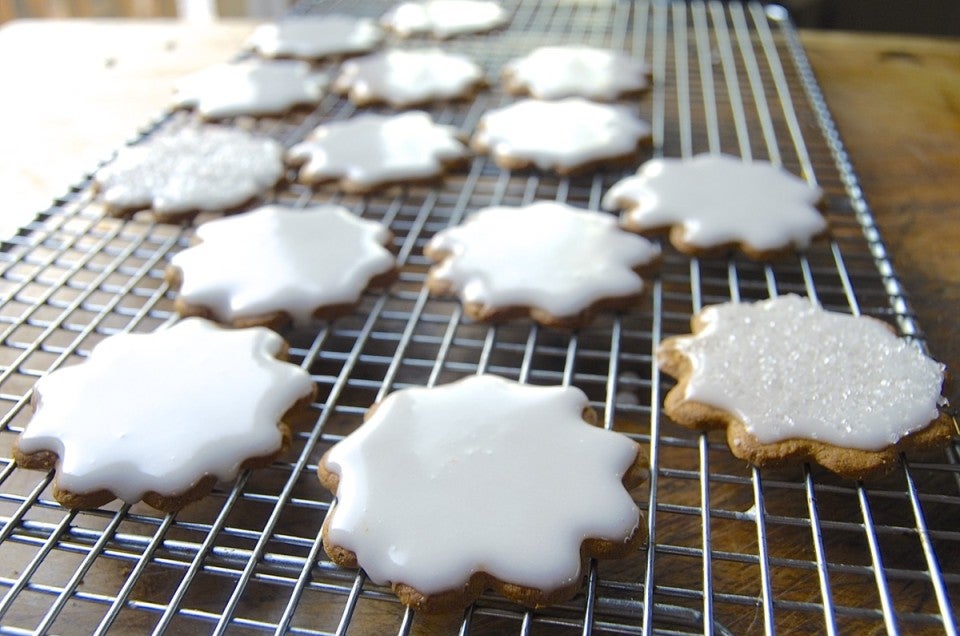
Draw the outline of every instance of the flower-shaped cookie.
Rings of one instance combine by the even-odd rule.
[[[520,58],[507,62],[502,71],[504,85],[509,93],[527,94],[539,99],[555,99],[576,96],[599,100],[611,101],[625,94],[636,93],[647,89],[649,69],[645,64],[618,51],[586,46],[545,46],[537,48]]]
[[[330,14],[321,16],[307,16],[291,17],[278,22],[261,25],[252,34],[247,44],[262,55],[269,57],[294,57],[308,59],[320,59],[328,57],[362,54],[375,49],[383,39],[383,32],[374,20],[345,15]]]
[[[175,511],[209,492],[217,480],[232,481],[242,468],[268,465],[287,445],[291,433],[285,420],[308,405],[316,389],[309,374],[295,365],[281,361],[287,345],[277,334],[267,329],[225,330],[195,317],[151,334],[119,334],[101,341],[82,364],[56,370],[37,381],[34,396],[35,413],[18,440],[14,453],[17,463],[30,468],[55,469],[54,495],[62,505],[73,508],[99,507],[117,497],[130,504],[141,500],[162,511]]]
[[[538,202],[526,207],[492,207],[477,211],[459,226],[442,230],[429,241],[423,252],[437,263],[429,272],[427,286],[436,294],[456,293],[460,298],[468,315],[475,320],[498,320],[526,314],[547,326],[573,328],[586,325],[598,309],[625,309],[637,299],[645,286],[639,272],[651,269],[661,252],[656,245],[639,236],[619,229],[615,218],[605,213],[579,209],[556,202]]]
[[[99,170],[93,180],[110,214],[121,216],[148,207],[159,221],[171,221],[190,216],[198,211],[218,211],[238,206],[275,185],[283,175],[283,147],[274,140],[219,126],[184,129],[170,134],[161,134],[120,150],[114,160]]]
[[[338,497],[322,528],[324,548],[334,561],[347,567],[362,567],[373,582],[391,585],[403,603],[427,612],[453,611],[469,604],[488,587],[531,607],[559,602],[572,596],[581,586],[582,558],[624,556],[645,539],[639,511],[626,489],[641,483],[646,473],[646,459],[638,445],[625,436],[590,425],[596,420],[585,395],[577,388],[524,386],[495,376],[474,376],[445,386],[398,390],[370,409],[363,425],[321,457],[319,479]]]
[[[292,60],[267,61],[250,60],[242,62],[216,65],[187,76],[177,83],[177,102],[184,106],[193,106],[204,118],[213,119],[244,115],[260,115],[281,113],[301,104],[313,104],[319,101],[327,82],[326,76],[312,71],[310,65],[304,62]]]
[[[463,162],[470,153],[459,139],[455,127],[436,124],[428,114],[420,111],[412,111],[397,115],[360,114],[349,119],[320,125],[309,134],[306,140],[293,146],[287,153],[288,162],[300,166],[299,179],[310,184],[336,180],[340,189],[347,192],[368,192],[387,185],[403,182],[419,182],[439,178],[448,167]]]
[[[670,228],[670,241],[681,252],[697,255],[725,251],[735,246],[752,258],[766,260],[793,248],[805,248],[813,237],[824,232],[828,226],[816,206],[822,196],[820,189],[770,163],[759,161],[748,162],[738,158],[720,154],[702,154],[689,159],[656,159],[644,163],[634,176],[623,179],[609,190],[602,201],[606,209],[626,208],[623,217],[624,227],[639,232],[659,232]]]
[[[384,246],[391,238],[390,231],[378,223],[357,217],[341,206],[323,205],[299,210],[272,205],[205,223],[196,228],[196,237],[202,242],[174,255],[166,278],[180,291],[175,305],[182,315],[199,315],[236,326],[265,325],[276,327],[291,319],[301,324],[315,318],[330,319],[354,305],[367,285],[384,283],[395,274],[395,258]]]
[[[543,170],[553,170],[562,175],[586,171],[600,166],[617,164],[634,159],[641,145],[649,140],[651,132],[649,125],[635,116],[626,107],[592,102],[578,97],[555,101],[523,100],[485,113],[481,118],[471,144],[478,152],[489,153],[503,169],[521,169],[533,166]]]
[[[508,19],[508,15],[498,3],[488,0],[422,0],[414,2],[404,2],[387,11],[381,18],[381,24],[403,38],[423,34],[428,34],[438,38],[447,38],[459,35],[488,31],[504,25]]]
[[[858,479],[890,471],[901,451],[943,445],[952,433],[947,417],[938,411],[945,368],[896,336],[890,327],[877,319],[825,311],[806,299],[792,295],[755,303],[731,303],[707,307],[692,320],[694,334],[669,338],[662,343],[656,355],[661,369],[680,381],[667,395],[664,405],[666,413],[678,423],[695,428],[725,428],[732,454],[761,466],[789,460],[812,460],[839,474]]]
[[[386,103],[396,108],[402,108],[438,100],[449,100],[469,97],[484,81],[483,71],[475,63],[465,56],[450,53],[435,48],[419,50],[406,50],[394,49],[347,61],[342,64],[340,74],[334,82],[333,87],[337,92],[348,95],[350,100],[359,106],[374,103]]]

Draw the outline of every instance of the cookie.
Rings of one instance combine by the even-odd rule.
[[[410,388],[396,391],[370,409],[362,426],[324,454],[319,465],[320,481],[337,496],[322,528],[323,546],[330,558],[343,567],[362,567],[372,582],[391,586],[402,602],[418,611],[438,613],[461,610],[489,588],[512,600],[535,608],[571,598],[582,585],[583,559],[623,557],[638,549],[646,537],[639,510],[627,490],[644,481],[647,461],[639,445],[623,435],[594,426],[596,417],[579,388],[524,385],[486,374],[431,388]]]
[[[462,99],[472,96],[485,81],[483,72],[479,66],[465,56],[445,52],[436,48],[431,49],[407,50],[394,49],[346,61],[341,66],[340,74],[333,83],[334,90],[349,97],[350,101],[360,106],[376,103],[385,103],[395,108],[403,108],[435,101]]]
[[[176,84],[176,100],[179,105],[192,107],[206,119],[217,119],[242,115],[269,115],[283,113],[299,105],[316,104],[321,98],[328,80],[326,76],[312,71],[310,65],[304,62],[292,60],[265,61],[249,60],[243,62],[216,65],[187,76]]]
[[[379,46],[385,34],[373,19],[345,15],[331,14],[320,16],[306,16],[292,17],[273,23],[261,25],[255,29],[248,40],[248,46],[265,57],[293,57],[314,60],[367,53]]]
[[[485,0],[424,0],[417,2],[404,2],[387,11],[380,20],[381,25],[402,37],[427,34],[442,39],[466,34],[486,32],[505,25],[509,17],[502,7],[496,2]]]
[[[316,389],[308,372],[283,361],[287,344],[275,333],[267,329],[225,330],[195,317],[151,334],[119,334],[101,341],[82,364],[53,371],[36,382],[33,398],[34,414],[17,441],[13,452],[16,463],[26,468],[54,469],[53,496],[66,508],[95,508],[118,498],[131,504],[141,500],[160,511],[173,512],[206,495],[218,481],[233,481],[241,469],[267,466],[289,445],[289,425],[297,411],[307,409]]]
[[[244,213],[207,222],[196,229],[197,244],[174,255],[167,271],[167,281],[179,290],[175,307],[181,315],[198,315],[235,326],[265,325],[277,328],[291,322],[304,324],[313,319],[330,319],[352,308],[369,285],[385,283],[395,276],[395,258],[385,246],[391,239],[391,232],[379,223],[359,218],[345,208],[335,205],[321,205],[298,210],[275,206],[265,206]]]
[[[819,188],[770,163],[762,161],[745,161],[739,158],[720,154],[701,154],[688,159],[654,159],[643,164],[635,175],[619,181],[604,195],[603,206],[607,209],[625,209],[622,218],[623,225],[630,230],[645,233],[669,232],[670,242],[681,252],[692,255],[722,254],[736,248],[755,260],[769,260],[792,250],[806,248],[813,238],[827,231],[827,223],[816,207],[824,194]]]
[[[98,171],[94,177],[95,187],[108,212],[115,216],[129,215],[138,210],[149,209],[158,221],[173,221],[191,218],[197,211],[219,211],[234,208],[263,193],[275,185],[284,174],[283,147],[274,140],[225,127],[203,126],[155,136],[132,146],[123,147],[113,160]]]
[[[804,298],[791,295],[755,303],[728,303],[705,308],[692,319],[693,334],[665,339],[656,353],[660,369],[680,381],[665,397],[664,412],[678,424],[699,429],[724,428],[732,454],[761,467],[791,461],[813,461],[840,475],[856,479],[881,475],[895,467],[900,452],[941,446],[949,440],[952,428],[946,415],[939,410],[945,368],[896,335],[888,325],[873,318],[826,311]]]
[[[524,207],[490,207],[474,212],[462,225],[441,230],[425,245],[424,254],[437,263],[428,273],[427,285],[433,294],[458,294],[468,316],[479,321],[493,321],[528,315],[539,323],[552,327],[577,328],[585,326],[599,309],[625,309],[636,302],[645,286],[640,272],[650,271],[659,258],[660,248],[640,236],[620,230],[615,217],[604,213],[575,208],[561,203],[543,201]]]
[[[523,57],[509,61],[502,70],[504,88],[511,93],[531,96],[538,99],[550,100],[578,96],[594,100],[611,101],[624,95],[642,92],[648,88],[649,68],[643,63],[621,52],[594,47],[569,45],[565,46],[545,46],[536,48]]]
[[[635,116],[625,106],[600,104],[580,98],[568,98],[560,101],[544,101],[528,99],[486,112],[481,118],[471,142],[472,147],[479,152],[490,154],[501,168],[513,170],[534,167],[564,175],[584,172],[600,167],[613,166],[635,161],[641,146],[650,139],[651,130],[649,125]]]
[[[293,146],[287,153],[287,161],[299,168],[299,180],[308,184],[336,181],[341,190],[352,193],[364,193],[393,184],[433,180],[439,178],[447,169],[465,161],[469,153],[454,127],[436,124],[426,112],[412,111],[397,115],[361,114],[345,120],[323,124],[314,129],[304,141]]]

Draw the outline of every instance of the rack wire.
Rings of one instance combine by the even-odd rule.
[[[162,272],[170,256],[190,243],[191,228],[106,218],[92,191],[90,175],[1,247],[0,263],[0,633],[200,632],[329,634],[334,633],[653,633],[896,632],[956,634],[960,593],[960,450],[956,439],[943,455],[903,459],[894,475],[867,485],[843,480],[810,466],[758,471],[732,458],[721,437],[686,431],[661,416],[660,403],[671,381],[658,375],[652,354],[661,338],[688,331],[689,316],[705,304],[794,292],[813,297],[827,308],[885,318],[922,347],[923,335],[905,297],[794,30],[782,8],[752,4],[544,0],[510,4],[511,24],[500,32],[445,41],[443,47],[471,55],[494,78],[505,61],[543,43],[588,43],[627,51],[652,65],[653,92],[624,102],[653,123],[653,155],[682,156],[712,150],[773,161],[823,187],[831,235],[802,254],[766,266],[739,259],[690,259],[668,249],[646,299],[627,313],[605,315],[578,333],[556,332],[524,321],[484,327],[463,318],[458,302],[429,296],[422,287],[428,263],[420,250],[429,237],[482,206],[552,199],[597,209],[601,195],[624,171],[561,179],[540,172],[502,172],[482,156],[438,186],[399,188],[360,199],[289,183],[263,199],[297,207],[332,200],[392,228],[403,274],[388,290],[367,292],[353,314],[326,325],[286,332],[293,360],[309,371],[319,387],[313,427],[296,433],[291,451],[269,468],[247,473],[176,515],[163,515],[143,505],[112,504],[98,510],[68,511],[51,499],[49,474],[21,469],[12,462],[10,447],[28,419],[32,385],[40,375],[83,359],[95,343],[119,331],[151,331],[176,318]],[[384,589],[326,559],[317,536],[331,500],[314,476],[319,455],[358,425],[367,406],[403,386],[438,384],[481,371],[541,384],[569,383],[584,389],[607,425],[643,443],[651,458],[651,480],[637,492],[650,536],[649,547],[622,561],[590,563],[581,595],[559,606],[531,612],[490,595],[461,615],[437,619],[407,611]],[[273,118],[231,120],[291,146],[319,122],[349,117],[355,108],[331,94],[315,109]],[[469,102],[431,107],[433,117],[470,132],[483,111],[511,100],[494,87]],[[295,10],[379,15],[381,3],[312,2]],[[172,110],[142,132],[141,138],[196,123],[195,114]]]

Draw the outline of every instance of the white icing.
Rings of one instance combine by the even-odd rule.
[[[483,80],[483,71],[466,56],[447,53],[434,48],[422,50],[403,50],[395,49],[344,62],[341,67],[341,73],[334,83],[334,87],[338,92],[347,93],[352,101],[362,104],[382,101],[399,108],[428,101],[451,99],[465,96]]]
[[[445,163],[466,156],[468,151],[458,138],[455,127],[436,124],[426,112],[413,111],[393,116],[362,114],[348,119],[318,126],[305,141],[295,145],[288,151],[288,159],[298,163],[305,162],[300,171],[301,180],[311,182],[342,178],[360,186],[373,187],[382,183],[411,179],[431,178],[441,174]]]
[[[462,225],[442,230],[428,242],[427,251],[447,254],[430,272],[431,277],[451,284],[464,303],[478,303],[495,308],[518,306],[538,307],[557,317],[574,316],[599,300],[640,293],[644,282],[634,269],[655,260],[661,252],[656,245],[637,235],[620,230],[614,217],[604,213],[578,209],[564,204],[544,201],[524,207],[490,207],[475,212]]]
[[[27,454],[50,449],[58,454],[57,479],[61,489],[80,494],[107,489],[129,504],[137,501],[148,491],[170,496],[183,493],[205,475],[214,475],[221,480],[233,480],[246,459],[266,456],[279,450],[283,439],[276,424],[294,403],[312,391],[312,379],[302,368],[273,358],[283,348],[283,339],[268,329],[225,330],[201,319],[187,319],[169,328],[149,334],[120,334],[101,341],[81,365],[59,369],[40,379],[35,388],[39,400],[36,412],[19,439],[19,449]]]
[[[317,59],[331,56],[364,53],[374,49],[383,40],[383,32],[373,19],[331,14],[323,16],[309,16],[293,17],[274,23],[264,24],[255,29],[248,41],[249,45],[263,55],[270,57],[280,57],[284,56]]]
[[[654,159],[643,164],[635,176],[625,178],[613,186],[604,197],[603,206],[608,209],[627,207],[622,219],[626,226],[640,231],[681,224],[683,229],[683,242],[705,248],[731,243],[741,242],[760,251],[781,249],[789,245],[802,248],[808,245],[812,237],[826,230],[826,222],[814,206],[823,195],[819,188],[767,162],[747,162],[735,157],[713,154],[702,154],[689,159]]]
[[[201,210],[219,210],[239,205],[274,185],[283,174],[282,147],[274,140],[223,127],[207,126],[198,129],[190,128],[171,134],[162,134],[135,145],[122,148],[114,160],[99,171],[95,178],[100,188],[102,199],[108,204],[122,208],[152,207],[157,213],[172,214]]]
[[[319,307],[356,302],[372,277],[394,268],[394,257],[383,245],[389,238],[390,232],[379,223],[358,218],[342,206],[322,205],[300,210],[268,205],[245,213],[207,222],[197,228],[196,235],[202,242],[175,255],[170,263],[182,270],[181,298],[189,304],[211,308],[218,320],[228,321],[283,311],[302,324],[309,321],[314,311]]]
[[[326,76],[312,72],[309,63],[291,60],[268,61],[251,60],[237,63],[217,65],[187,76],[177,83],[177,100],[180,105],[195,106],[200,113],[209,118],[220,118],[251,114],[272,114],[282,112],[296,105],[319,102],[327,82]]]
[[[551,102],[526,99],[507,106],[486,112],[481,118],[473,143],[497,157],[531,162],[541,169],[560,168],[569,169],[598,160],[626,155],[635,151],[641,140],[650,136],[650,126],[622,106],[599,104],[579,98],[569,98]]]
[[[580,545],[587,537],[622,542],[638,527],[639,511],[621,482],[637,455],[637,445],[624,436],[585,423],[580,416],[589,401],[577,388],[525,386],[493,376],[477,376],[439,387],[405,389],[389,395],[362,426],[328,452],[325,465],[340,477],[336,503],[326,526],[328,541],[356,552],[360,565],[375,583],[403,582],[427,595],[460,588],[474,572],[483,571],[505,582],[551,591],[578,581],[581,574]]]
[[[791,295],[756,303],[729,303],[706,308],[700,315],[706,327],[700,334],[679,338],[678,350],[691,360],[693,368],[685,398],[732,412],[762,444],[793,438],[813,439],[844,447],[875,451],[892,444],[908,433],[924,427],[937,418],[944,368],[898,337],[878,320],[825,311],[803,298]]]
[[[462,34],[487,31],[505,24],[508,18],[506,12],[495,2],[484,0],[427,0],[420,2],[404,2],[387,11],[381,18],[381,24],[403,37],[426,33],[442,38],[450,37]]]
[[[541,99],[555,99],[574,96],[605,100],[612,100],[625,93],[639,91],[647,88],[648,67],[640,61],[631,58],[621,52],[585,46],[546,46],[535,49],[523,57],[509,62],[504,68],[504,75],[509,78],[509,83],[525,89],[531,96]]]

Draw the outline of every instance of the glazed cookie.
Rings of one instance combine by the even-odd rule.
[[[273,187],[283,175],[283,147],[273,140],[226,127],[204,126],[156,136],[132,146],[122,148],[113,161],[99,170],[94,178],[95,185],[110,214],[120,217],[148,207],[159,221],[172,221],[190,217],[198,211],[220,211],[238,206]]]
[[[195,317],[151,334],[119,334],[101,341],[82,364],[54,371],[37,381],[33,398],[35,412],[15,445],[14,458],[21,467],[56,470],[53,486],[55,499],[68,508],[94,508],[118,498],[131,504],[141,500],[162,511],[173,512],[206,495],[218,481],[233,481],[241,469],[268,465],[289,445],[289,423],[297,411],[306,411],[316,390],[309,374],[297,366],[284,362],[286,342],[268,329],[225,330]]]
[[[939,411],[945,368],[896,335],[888,325],[876,319],[826,311],[804,298],[790,295],[755,303],[730,303],[707,307],[692,319],[693,334],[665,339],[656,354],[661,370],[680,380],[663,402],[666,414],[681,425],[699,429],[724,428],[732,454],[761,467],[788,461],[814,461],[841,475],[857,479],[880,475],[894,468],[899,452],[943,445],[952,435],[948,417]]]
[[[276,328],[291,321],[302,324],[314,319],[330,319],[352,308],[368,285],[384,284],[395,275],[395,259],[384,246],[391,238],[390,232],[379,223],[359,218],[341,206],[322,205],[299,210],[275,206],[266,206],[244,213],[207,222],[197,228],[196,237],[201,242],[173,256],[166,278],[179,292],[176,302],[177,311],[183,315],[199,315],[235,326],[265,325]]]
[[[621,220],[627,229],[644,233],[655,233],[669,230],[670,241],[680,251],[694,256],[725,252],[735,247],[753,259],[768,260],[791,250],[806,248],[814,237],[827,231],[826,221],[816,207],[823,195],[820,189],[768,162],[756,161],[748,162],[736,157],[716,154],[702,154],[689,159],[654,159],[643,164],[634,176],[621,180],[606,193],[602,203],[606,209],[625,209]]]
[[[312,72],[310,65],[304,62],[292,60],[265,61],[249,60],[243,62],[216,65],[185,77],[177,85],[177,103],[182,106],[194,107],[204,118],[214,119],[244,115],[263,115],[283,113],[298,105],[318,103],[328,82],[325,75]]]
[[[612,101],[623,95],[641,92],[648,88],[649,68],[643,63],[617,51],[586,46],[544,46],[535,49],[523,57],[507,62],[502,72],[504,86],[507,91],[516,94],[526,94],[539,99],[557,99],[576,96],[597,100]]]
[[[404,2],[391,9],[382,16],[381,25],[391,30],[401,37],[426,34],[439,38],[447,38],[464,34],[486,32],[504,25],[508,20],[508,15],[498,3],[487,0],[424,0],[417,2]]]
[[[635,160],[641,145],[650,139],[650,127],[623,106],[600,104],[580,98],[569,98],[558,101],[525,100],[487,112],[481,118],[471,144],[478,152],[489,153],[500,167],[507,169],[522,169],[534,166],[543,170],[552,170],[562,175],[583,172],[602,166],[616,165]]]
[[[300,166],[299,180],[309,184],[336,181],[342,191],[364,193],[389,185],[405,182],[421,182],[439,178],[448,168],[464,162],[469,154],[467,148],[458,140],[458,133],[454,127],[436,124],[428,114],[419,110],[396,115],[361,114],[346,120],[320,125],[309,134],[306,140],[293,146],[287,153],[287,159],[292,165]]]
[[[475,63],[465,56],[448,53],[434,48],[419,50],[404,50],[394,49],[347,61],[342,64],[340,74],[332,85],[335,91],[347,95],[352,102],[358,105],[385,103],[397,109],[434,101],[461,99],[472,96],[484,82],[483,72]]]
[[[372,582],[391,586],[402,602],[417,610],[435,613],[461,610],[489,588],[513,600],[535,608],[571,598],[581,587],[584,558],[626,557],[646,539],[639,511],[628,491],[646,478],[646,458],[638,444],[620,434],[593,426],[596,419],[585,395],[574,387],[535,387],[492,376],[474,376],[444,386],[398,390],[368,410],[364,425],[326,452],[319,464],[320,481],[337,496],[321,530],[324,548],[333,561],[345,567],[362,567]]]
[[[659,258],[660,248],[643,238],[620,229],[615,218],[605,213],[579,209],[556,202],[538,202],[526,207],[490,207],[475,212],[461,225],[440,231],[425,245],[424,254],[437,263],[428,273],[427,286],[434,294],[457,294],[460,298],[466,314],[475,320],[493,321],[526,314],[543,325],[573,329],[585,326],[599,309],[625,309],[635,302],[645,286],[639,272],[650,270]]]
[[[255,29],[248,41],[248,45],[262,55],[269,57],[294,57],[306,59],[319,59],[367,53],[378,47],[383,38],[383,32],[374,20],[344,15],[332,15],[292,17],[275,23],[264,24]]]

